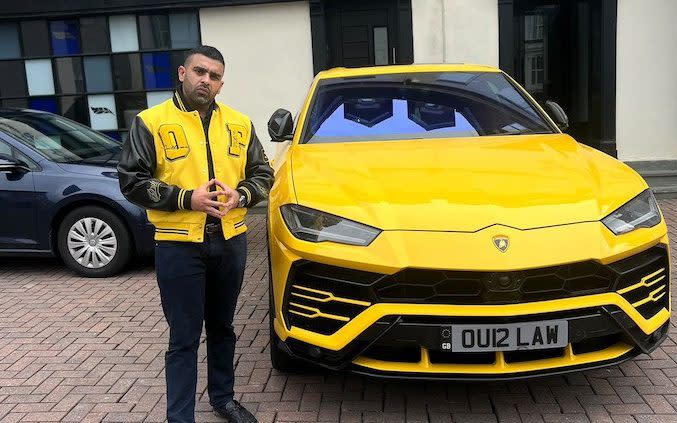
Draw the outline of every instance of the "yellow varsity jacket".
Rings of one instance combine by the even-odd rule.
[[[210,180],[210,174],[231,188],[237,188],[246,198],[246,207],[230,210],[220,222],[226,240],[247,230],[244,220],[248,208],[266,198],[273,181],[273,173],[249,117],[221,103],[214,102],[208,127],[203,126],[199,113],[186,107],[179,88],[174,94],[173,98],[139,113],[131,126],[128,139],[124,142],[121,160],[118,166],[118,173],[121,190],[127,199],[146,209],[149,221],[155,226],[155,240],[202,242],[207,214],[190,209],[192,190]]]

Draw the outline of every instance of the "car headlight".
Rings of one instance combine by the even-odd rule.
[[[606,227],[612,231],[616,235],[627,233],[639,228],[647,228],[652,227],[661,222],[661,218],[657,203],[651,189],[647,189],[610,214],[602,220]]]
[[[378,235],[381,231],[375,228],[330,214],[295,204],[287,204],[280,207],[282,216],[288,228],[295,237],[306,241],[315,242],[330,241],[345,244],[363,246],[369,245]]]

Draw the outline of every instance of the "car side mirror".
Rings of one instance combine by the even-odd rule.
[[[272,141],[275,142],[282,142],[290,140],[293,138],[293,118],[290,112],[284,109],[277,109],[272,115],[268,122],[268,131]]]
[[[565,131],[569,126],[569,120],[566,114],[561,106],[554,101],[549,100],[544,103],[547,111],[553,119],[561,131]]]
[[[0,172],[5,173],[11,173],[19,171],[30,171],[29,167],[23,162],[21,161],[6,155],[0,155]]]

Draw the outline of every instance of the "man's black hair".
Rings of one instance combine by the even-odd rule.
[[[188,52],[184,61],[184,67],[188,64],[190,57],[196,54],[199,54],[220,62],[225,66],[225,62],[223,56],[218,49],[214,47],[205,45],[201,45],[192,49]]]

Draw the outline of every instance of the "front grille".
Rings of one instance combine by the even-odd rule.
[[[475,305],[510,304],[550,300],[617,291],[646,318],[652,317],[663,308],[668,309],[669,267],[666,247],[659,245],[625,259],[606,265],[593,261],[588,261],[544,268],[505,272],[482,272],[418,269],[408,268],[391,275],[368,272],[304,261],[293,265],[287,284],[284,306],[288,324],[323,334],[332,334],[373,303],[409,303]]]
[[[291,272],[285,296],[285,309],[287,313],[287,321],[290,325],[324,334],[332,334],[369,306],[372,302],[364,298],[369,296],[367,291],[353,290],[354,284],[370,283],[370,273],[341,269],[342,273],[347,280],[336,279],[337,272],[326,272],[331,267],[307,262],[293,268]]]
[[[492,304],[505,304],[548,300],[608,292],[613,285],[615,274],[607,267],[596,262],[584,262],[552,267],[521,271],[501,272],[482,272],[406,269],[395,274],[382,278],[372,287],[378,302],[392,302],[483,305]]]
[[[668,257],[664,248],[656,247],[624,260],[609,265],[620,275],[614,289],[627,300],[645,319],[649,319],[664,309],[669,310],[669,295],[670,273]]]

